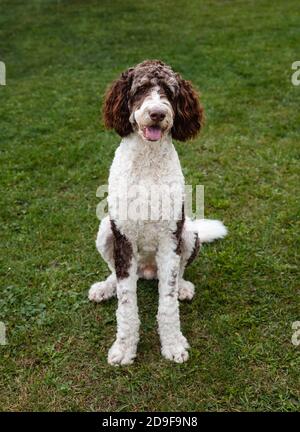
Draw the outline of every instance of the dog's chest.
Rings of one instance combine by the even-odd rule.
[[[184,180],[176,150],[171,142],[163,146],[153,145],[145,146],[125,145],[121,144],[117,151],[110,171],[108,197],[110,217],[115,220],[121,231],[141,244],[149,243],[149,238],[154,245],[161,232],[168,229],[173,229],[181,215],[184,192]]]

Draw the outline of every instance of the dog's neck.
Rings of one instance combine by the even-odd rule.
[[[159,176],[161,172],[165,169],[166,164],[173,158],[176,151],[173,145],[171,135],[164,136],[162,140],[153,142],[144,140],[138,133],[134,132],[122,139],[120,146],[120,152],[128,162],[128,167],[130,166],[133,171],[131,175],[136,175],[142,177],[147,174],[155,177]]]
[[[171,134],[164,135],[162,139],[158,141],[153,142],[144,140],[137,132],[134,132],[122,139],[121,144],[122,147],[126,147],[130,151],[134,151],[135,153],[144,155],[145,158],[149,157],[152,159],[162,158],[161,157],[163,153],[171,151],[175,147],[173,147]]]

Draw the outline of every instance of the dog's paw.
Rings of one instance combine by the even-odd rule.
[[[167,359],[173,361],[177,363],[182,363],[188,360],[189,356],[187,349],[189,348],[189,345],[186,339],[183,335],[180,335],[180,337],[176,343],[163,345],[161,351],[162,355]]]
[[[116,284],[110,281],[106,280],[106,281],[99,282],[92,285],[89,291],[88,296],[89,300],[97,302],[100,302],[108,299],[116,295]]]
[[[119,365],[127,365],[132,364],[136,356],[136,346],[133,346],[116,340],[112,346],[111,347],[108,353],[108,363],[112,365],[118,366]]]
[[[179,287],[178,296],[179,300],[192,300],[193,297],[195,292],[195,288],[194,284],[188,281],[186,281],[183,279],[182,278],[179,282]]]
[[[182,345],[183,345],[185,349],[189,349],[190,347],[190,346],[187,340],[183,334],[180,334],[180,341]]]

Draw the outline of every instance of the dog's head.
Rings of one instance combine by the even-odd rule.
[[[173,138],[182,141],[194,138],[200,130],[203,119],[203,109],[199,102],[199,96],[190,82],[183,79],[178,73],[174,73],[170,67],[157,60],[147,60],[122,73],[118,80],[113,82],[106,94],[104,106],[104,119],[106,127],[113,129],[123,138],[135,130],[145,141],[159,141],[166,135],[171,133]]]

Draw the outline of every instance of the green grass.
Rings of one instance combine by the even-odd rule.
[[[291,344],[292,322],[300,320],[298,256],[299,246],[299,122],[300,87],[291,85],[291,63],[299,59],[299,4],[298,0],[270,1],[120,1],[22,1],[0,0],[0,59],[7,64],[7,86],[0,86],[1,194],[1,277],[0,318],[7,326],[7,345],[0,347],[0,410],[91,410],[134,411],[143,410],[294,411],[300,409],[300,348]],[[116,299],[100,306],[89,303],[86,295],[90,284],[107,276],[108,270],[93,246],[98,224],[95,212],[98,199],[95,195],[98,186],[107,182],[108,171],[119,139],[113,132],[105,131],[99,117],[102,95],[107,85],[122,70],[146,58],[161,58],[200,88],[206,113],[206,128],[195,142],[176,144],[188,185],[205,184],[205,217],[223,219],[231,232],[226,240],[204,247],[200,257],[187,272],[187,277],[197,285],[194,302],[180,304],[182,328],[192,346],[189,363],[181,365],[169,363],[160,357],[155,318],[158,298],[155,283],[139,283],[138,295],[142,326],[137,362],[131,367],[114,368],[107,365],[106,354],[114,338]]]

